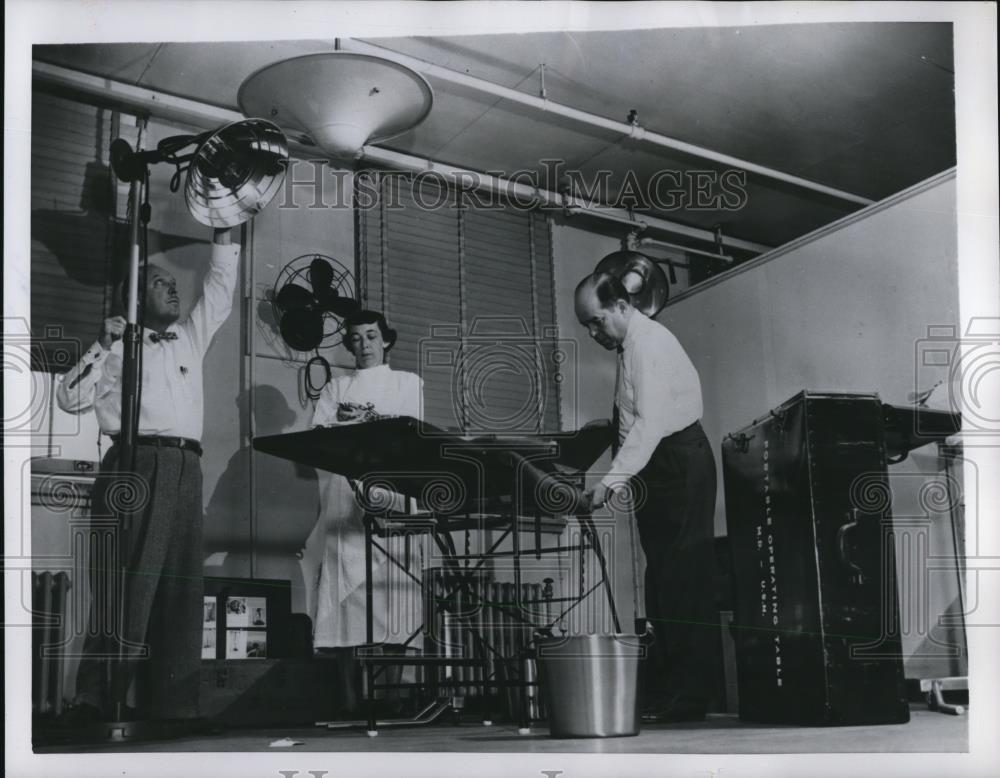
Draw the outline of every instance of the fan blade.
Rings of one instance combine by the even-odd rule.
[[[317,288],[314,293],[315,298],[318,309],[324,311],[332,311],[338,299],[338,292],[329,286],[325,288]]]
[[[358,302],[352,298],[342,297],[337,297],[326,310],[328,310],[339,318],[343,319],[347,316],[359,310],[360,306]]]
[[[343,318],[359,309],[359,305],[353,298],[341,297],[336,289],[330,288],[323,290],[316,290],[316,296],[319,309],[334,314],[339,318]]]
[[[317,257],[311,261],[310,267],[309,278],[313,288],[317,292],[330,288],[334,275],[334,271],[331,265],[323,259]]]
[[[277,294],[275,301],[276,305],[282,310],[286,312],[313,308],[314,303],[313,295],[306,289],[294,283],[289,283],[282,287]]]
[[[309,351],[318,347],[323,337],[323,315],[318,311],[303,309],[289,311],[282,317],[279,328],[282,336],[286,343],[292,348],[299,351]]]

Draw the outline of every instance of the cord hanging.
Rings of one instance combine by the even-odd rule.
[[[324,357],[318,353],[306,363],[304,370],[304,387],[308,398],[315,401],[320,397],[323,389],[332,379],[332,372],[330,364]],[[324,372],[325,378],[322,384],[317,387],[312,380],[312,370],[314,365],[318,365],[322,367]]]

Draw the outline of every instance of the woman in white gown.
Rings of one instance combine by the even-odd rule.
[[[306,547],[323,549],[318,575],[315,579],[314,645],[318,649],[352,648],[366,643],[365,556],[364,513],[347,478],[320,470],[320,515]],[[332,379],[324,388],[315,406],[312,422],[314,427],[357,423],[385,416],[422,417],[422,378],[411,372],[391,370],[384,358],[396,341],[396,332],[389,327],[381,313],[363,310],[345,319],[345,347],[355,356],[356,372]],[[420,624],[419,586],[376,551],[373,568],[374,596],[374,643],[402,644]],[[418,578],[422,562],[418,542],[410,547],[410,569]],[[401,540],[391,550],[399,561],[404,561],[404,546]],[[343,691],[353,697],[351,687]],[[349,656],[341,657],[348,664]]]

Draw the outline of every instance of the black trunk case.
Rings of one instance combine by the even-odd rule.
[[[882,405],[876,395],[816,394],[803,392],[741,431],[727,437],[722,447],[728,532],[733,558],[736,609],[734,631],[737,649],[740,718],[769,723],[858,725],[907,722],[909,715],[903,671]]]

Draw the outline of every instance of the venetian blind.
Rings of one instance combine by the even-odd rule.
[[[39,371],[64,372],[76,363],[76,357],[96,339],[100,322],[108,313],[108,292],[113,282],[112,259],[128,232],[118,225],[116,209],[118,186],[109,170],[108,147],[118,128],[115,112],[34,89],[32,100],[31,191],[31,296],[32,368]]]
[[[433,424],[475,433],[559,432],[559,373],[564,356],[556,335],[550,229],[545,216],[504,203],[478,208],[441,185],[425,179],[367,171],[355,180],[366,196],[357,200],[360,286],[364,306],[382,311],[400,336],[390,356],[392,368],[416,372],[424,378],[424,417]]]

